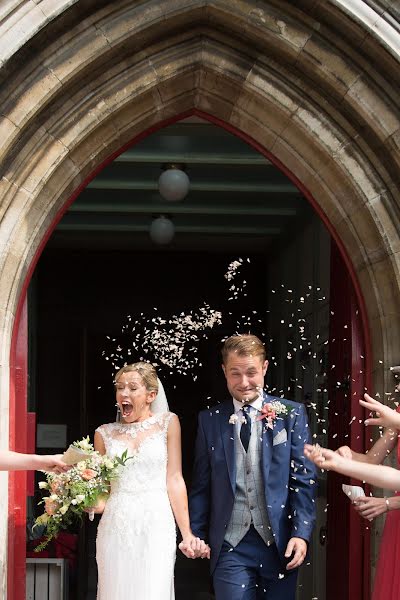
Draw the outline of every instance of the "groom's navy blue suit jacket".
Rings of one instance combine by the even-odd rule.
[[[270,396],[264,394],[264,402],[279,401],[288,406],[288,413],[276,419],[273,429],[263,427],[261,459],[266,502],[269,519],[278,551],[282,559],[288,542],[291,537],[300,537],[309,542],[315,520],[315,505],[313,501],[316,489],[316,476],[313,463],[304,458],[303,445],[310,442],[310,436],[305,407],[301,404]],[[229,423],[229,419],[235,410],[231,400],[199,413],[199,418],[192,486],[189,499],[191,526],[194,534],[208,542],[211,548],[211,573],[215,568],[233,508],[236,482],[234,425]],[[287,436],[287,441],[276,443],[286,437],[284,430],[274,442],[274,438],[285,429]]]

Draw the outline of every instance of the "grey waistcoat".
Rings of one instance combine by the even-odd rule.
[[[236,486],[235,499],[231,518],[226,531],[225,540],[234,547],[242,540],[252,524],[267,545],[271,544],[274,540],[268,517],[265,498],[264,485],[261,467],[261,451],[262,421],[253,421],[247,454],[242,445],[239,434],[239,428],[235,427]]]

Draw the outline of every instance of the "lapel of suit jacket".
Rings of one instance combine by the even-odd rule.
[[[229,423],[229,418],[234,412],[234,406],[232,401],[228,402],[228,401],[220,405],[219,411],[220,413],[220,427],[222,439],[226,460],[230,481],[233,493],[235,493],[236,483],[235,445],[235,425]]]
[[[270,468],[272,456],[273,446],[273,429],[267,428],[264,423],[264,420],[262,420],[263,431],[262,432],[262,463],[264,479],[264,483],[267,485]],[[269,401],[268,395],[264,393],[263,404]]]

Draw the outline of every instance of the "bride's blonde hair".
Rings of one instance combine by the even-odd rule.
[[[114,379],[114,383],[117,383],[122,375],[125,373],[131,372],[133,371],[138,373],[141,377],[146,388],[149,392],[151,391],[158,392],[158,380],[156,370],[150,363],[144,362],[137,362],[125,366],[120,369],[116,374]]]

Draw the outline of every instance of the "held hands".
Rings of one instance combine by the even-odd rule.
[[[199,538],[194,536],[193,534],[189,534],[183,538],[179,545],[179,548],[184,555],[188,558],[210,558],[210,547],[204,541]]]
[[[296,537],[292,537],[289,541],[285,553],[285,557],[288,558],[294,555],[288,564],[287,563],[286,569],[289,570],[300,567],[303,562],[306,555],[307,549],[307,544],[305,540],[301,538]]]
[[[396,429],[400,429],[400,413],[376,400],[367,394],[364,394],[364,400],[359,401],[362,406],[377,414],[375,418],[369,418],[365,421],[365,425],[376,425],[384,427],[391,427]]]

